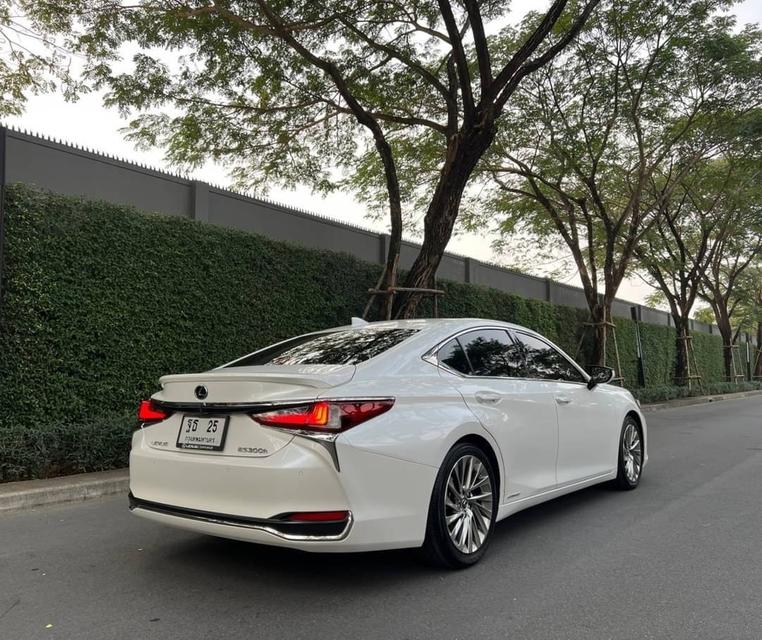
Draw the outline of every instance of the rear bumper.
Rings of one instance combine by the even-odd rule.
[[[353,521],[351,512],[347,512],[348,516],[345,520],[325,522],[293,522],[278,518],[266,519],[250,518],[202,511],[157,503],[135,498],[131,492],[128,497],[130,511],[137,511],[139,516],[146,512],[228,527],[236,527],[263,532],[290,541],[337,541],[345,539],[352,527]]]
[[[424,537],[428,507],[437,468],[377,454],[337,441],[338,456],[341,463],[339,472],[326,448],[309,439],[297,437],[291,443],[267,457],[252,458],[161,450],[149,447],[139,431],[134,437],[130,460],[131,509],[133,514],[164,524],[200,533],[258,543],[312,551],[349,552],[421,546]],[[336,523],[286,523],[278,516],[284,512],[349,511],[348,521]]]

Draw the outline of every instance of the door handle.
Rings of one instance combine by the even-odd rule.
[[[496,404],[500,401],[501,397],[499,394],[493,392],[481,391],[475,394],[477,401],[483,404],[488,404],[492,405]]]
[[[556,396],[556,402],[560,405],[566,405],[571,403],[571,399],[567,397],[563,396]]]

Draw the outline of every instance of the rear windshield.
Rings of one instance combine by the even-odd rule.
[[[268,347],[231,363],[226,367],[236,367],[266,365],[305,365],[309,364],[338,365],[358,364],[376,356],[403,341],[417,331],[416,329],[358,329],[329,332],[300,336],[276,345]]]

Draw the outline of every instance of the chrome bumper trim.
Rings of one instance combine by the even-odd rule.
[[[136,498],[130,492],[129,497],[129,511],[146,511],[174,517],[220,525],[251,529],[265,532],[285,540],[302,542],[339,541],[347,537],[353,525],[353,516],[350,510],[343,529],[338,534],[324,535],[287,533],[274,528],[275,526],[304,527],[317,527],[327,524],[339,524],[337,523],[308,523],[238,517],[172,506],[148,501]]]

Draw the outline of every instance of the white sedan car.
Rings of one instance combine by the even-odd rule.
[[[637,487],[646,460],[646,421],[630,392],[609,383],[611,371],[600,367],[592,378],[554,344],[531,330],[503,322],[475,319],[429,319],[370,323],[336,328],[286,340],[204,373],[164,376],[160,391],[139,406],[140,429],[134,434],[130,459],[130,507],[135,515],[200,533],[311,551],[360,551],[422,546],[432,560],[449,567],[469,566],[483,557],[496,522],[522,509],[596,483],[611,481],[625,490]]]

